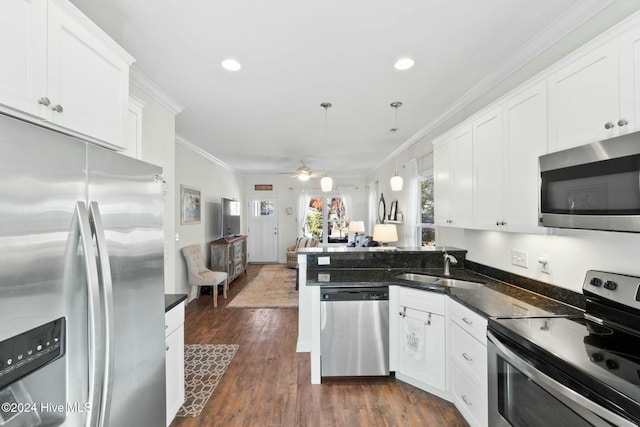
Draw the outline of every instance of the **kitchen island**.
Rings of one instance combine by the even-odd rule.
[[[466,250],[447,247],[446,252],[455,257],[457,263],[450,266],[450,277],[467,281],[480,282],[483,286],[470,289],[427,285],[397,278],[407,272],[441,276],[444,272],[444,247],[427,248],[308,248],[299,250],[298,255],[300,291],[299,296],[299,330],[297,352],[311,352],[311,382],[318,385],[321,381],[320,354],[320,296],[322,287],[356,287],[389,286],[392,299],[395,287],[410,288],[443,294],[482,317],[511,317],[561,315],[580,315],[584,306],[583,295],[539,283],[493,269],[466,260]],[[394,334],[393,317],[394,312],[393,301],[390,301],[391,319],[391,334]],[[539,287],[531,289],[534,285]]]

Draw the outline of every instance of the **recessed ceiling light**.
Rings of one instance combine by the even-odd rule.
[[[225,69],[231,71],[237,71],[241,69],[241,64],[237,61],[234,59],[226,59],[221,62],[221,66]]]
[[[394,65],[394,67],[398,70],[406,70],[414,66],[414,62],[415,61],[410,58],[406,57],[407,58],[402,58],[397,61]]]

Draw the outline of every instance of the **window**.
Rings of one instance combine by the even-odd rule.
[[[420,199],[419,213],[420,211],[420,218],[418,227],[420,236],[421,236],[420,241],[421,246],[435,246],[435,238],[436,232],[434,222],[434,190],[433,173],[420,178],[419,183]]]
[[[304,230],[304,236],[316,238],[323,243],[348,243],[348,230],[349,222],[346,205],[341,197],[311,197],[306,210]]]

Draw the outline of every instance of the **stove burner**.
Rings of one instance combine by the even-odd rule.
[[[591,335],[598,335],[602,336],[607,335],[611,335],[613,334],[613,330],[608,327],[594,323],[590,322],[587,322],[586,325],[588,330]]]

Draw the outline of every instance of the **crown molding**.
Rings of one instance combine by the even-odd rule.
[[[175,115],[181,113],[184,109],[184,107],[172,98],[158,85],[145,74],[138,69],[135,65],[130,68],[130,83],[134,85],[157,101]]]
[[[408,148],[423,138],[497,85],[522,68],[528,63],[548,49],[606,8],[613,4],[616,0],[585,0],[565,12],[549,24],[545,29],[523,46],[514,54],[501,63],[499,67],[492,73],[484,78],[462,96],[439,116],[408,139],[394,150],[376,167],[372,171],[378,170],[384,164],[393,159]]]
[[[205,159],[222,167],[235,172],[235,169],[221,160],[212,155],[196,145],[182,136],[176,133],[175,138],[176,143]]]

